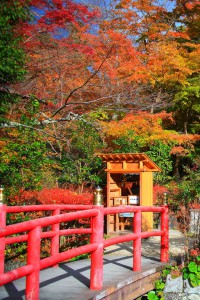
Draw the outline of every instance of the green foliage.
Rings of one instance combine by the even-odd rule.
[[[159,293],[164,289],[165,285],[165,283],[161,280],[157,280],[155,283],[155,288],[157,291],[157,293]]]
[[[15,83],[23,79],[26,72],[24,65],[25,65],[26,57],[25,53],[21,45],[22,37],[22,33],[18,29],[20,23],[30,19],[28,4],[28,0],[27,1],[27,5],[24,0],[22,5],[20,1],[14,0],[1,0],[0,5],[0,87],[3,87],[0,91],[0,123],[6,123],[5,115],[9,110],[13,104],[18,102],[20,98],[17,94],[9,92],[7,88],[11,83]]]
[[[18,128],[13,131],[5,130],[4,132],[4,136],[2,139],[3,146],[1,152],[1,156],[0,161],[1,165],[0,174],[0,180],[5,186],[8,193],[8,188],[16,194],[16,190],[22,189],[37,189],[41,187],[41,182],[43,174],[43,170],[47,167],[50,162],[49,158],[46,155],[47,150],[46,147],[46,143],[38,136],[37,132],[32,130],[28,128]]]
[[[5,253],[5,259],[8,260],[14,259],[19,261],[20,260],[24,260],[25,256],[26,256],[27,248],[27,243],[25,242],[21,242],[23,243],[16,243],[9,245],[6,246]]]
[[[75,261],[87,258],[89,258],[89,254],[81,254],[83,255],[79,255],[69,260],[71,261]]]
[[[134,153],[141,152],[145,145],[145,142],[143,138],[142,137],[134,136],[134,131],[130,131],[130,129],[127,133],[127,136],[116,138],[118,139],[113,140],[113,144],[117,146],[115,150],[116,153]]]
[[[21,21],[29,20],[29,13],[28,6],[20,4],[20,1],[8,0],[1,0],[0,7],[0,83],[10,83],[18,81],[22,79],[25,73],[24,65],[25,59],[25,55],[22,49],[20,44],[21,40],[21,35],[16,33],[16,28]]]
[[[190,261],[183,269],[181,266],[174,265],[176,266],[171,266],[169,265],[165,267],[166,268],[162,270],[160,279],[155,281],[155,289],[147,294],[147,298],[150,300],[164,300],[164,296],[163,291],[165,287],[166,283],[167,276],[170,274],[172,278],[176,278],[180,276],[182,276],[184,280],[188,279],[192,286],[195,287],[200,285],[200,257],[198,248],[197,250],[191,249],[193,250],[190,251],[195,253],[195,257],[193,254],[190,258],[194,261]]]
[[[101,109],[99,109],[95,111],[92,111],[89,113],[89,117],[94,120],[108,120],[109,118],[108,114],[105,110]]]
[[[123,118],[125,114],[123,111],[119,111],[114,109],[110,109],[108,110],[105,108],[98,108],[97,110],[93,111],[92,110],[89,114],[90,119],[95,121],[96,120],[108,121],[113,120],[118,120]]]
[[[169,197],[169,203],[171,208],[175,210],[180,208],[180,205],[184,205],[185,208],[187,208],[192,205],[192,204],[197,202],[200,195],[200,184],[199,186],[200,171],[198,168],[193,170],[187,168],[187,172],[188,174],[182,178],[182,180],[176,183],[172,182],[168,184],[168,190],[170,194]]]
[[[197,259],[197,261],[191,261],[183,270],[183,277],[184,279],[188,279],[190,283],[193,287],[196,287],[200,285],[200,256],[198,256]]]
[[[162,271],[162,276],[161,274],[162,278],[163,278],[167,279],[166,278],[168,274],[170,274],[172,267],[173,266],[165,266],[167,267],[163,270]]]
[[[174,115],[177,122],[177,129],[185,132],[198,133],[200,129],[200,117],[199,119],[200,111],[200,77],[198,77],[200,76],[189,79],[187,84],[183,86],[181,90],[177,92],[174,98],[173,108],[175,111]]]
[[[162,142],[158,140],[149,146],[149,150],[146,153],[153,161],[154,162],[161,168],[161,172],[159,173],[154,174],[154,177],[155,183],[163,184],[167,182],[171,177],[171,175],[173,167],[173,162],[169,154],[172,146],[172,143],[167,144]]]
[[[101,181],[97,173],[102,163],[100,159],[94,156],[97,149],[102,148],[102,142],[98,133],[92,125],[85,120],[81,120],[75,122],[71,124],[66,133],[66,135],[69,141],[67,148],[62,153],[62,158],[60,163],[62,167],[62,173],[60,177],[59,176],[59,181],[61,184],[66,183],[72,183],[80,187],[84,185],[91,184],[97,184]]]
[[[157,296],[155,291],[150,291],[148,294],[148,299],[151,300],[159,300],[159,297]]]
[[[5,91],[0,91],[0,104],[1,102],[0,109],[0,124],[5,124],[7,123],[6,114],[9,109],[10,109],[12,105],[19,102],[20,98],[17,94],[11,94]]]
[[[172,278],[175,278],[181,275],[181,271],[179,267],[177,266],[171,266],[169,265],[164,268],[161,273],[161,277],[160,279],[155,281],[155,289],[147,294],[148,299],[151,300],[164,300],[164,296],[163,292],[166,284],[166,281],[167,275],[171,274]]]

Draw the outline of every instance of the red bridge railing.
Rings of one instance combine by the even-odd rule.
[[[103,277],[103,258],[104,248],[111,245],[129,241],[133,241],[133,271],[141,271],[141,240],[148,237],[157,236],[161,236],[160,259],[161,262],[168,262],[169,241],[168,234],[168,206],[155,207],[127,206],[109,207],[105,208],[101,205],[46,205],[14,206],[10,207],[3,204],[0,207],[0,286],[20,278],[26,276],[26,300],[35,300],[39,299],[39,280],[40,270],[48,267],[57,265],[60,262],[65,261],[82,254],[91,253],[90,289],[97,290],[102,289]],[[104,216],[110,214],[116,214],[134,211],[133,232],[124,236],[119,236],[107,239],[104,239]],[[8,272],[4,272],[5,250],[6,245],[23,241],[27,241],[28,245],[27,250],[27,260],[26,265],[15,269]],[[90,244],[59,253],[59,237],[72,234],[90,234]],[[6,213],[30,212],[31,211],[52,211],[52,216],[32,220],[6,226]],[[141,216],[142,212],[155,212],[160,213],[161,225],[160,230],[143,232],[141,230]],[[90,218],[90,228],[82,228],[66,229],[60,230],[60,223],[85,218]],[[41,259],[40,256],[41,238],[51,238],[51,253],[49,257]],[[51,230],[47,232],[42,232],[42,227],[51,226]],[[19,236],[11,236],[18,233],[24,233]],[[62,213],[64,211],[69,211],[73,210],[73,212]]]

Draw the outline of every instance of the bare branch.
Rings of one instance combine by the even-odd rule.
[[[49,125],[50,124],[57,123],[61,122],[70,121],[81,119],[81,116],[72,112],[70,112],[66,117],[55,120],[53,120],[50,118],[46,119],[48,120],[39,121],[35,121],[35,126]],[[32,129],[40,131],[46,133],[46,132],[42,130],[37,127],[31,126],[24,124],[13,121],[8,121],[5,123],[1,124],[0,128],[8,128],[23,127]],[[52,136],[51,134],[50,136]]]
[[[67,106],[67,103],[71,96],[78,90],[82,88],[87,85],[90,81],[100,70],[104,63],[107,59],[111,53],[113,49],[114,46],[112,46],[107,54],[95,72],[81,85],[73,89],[69,94],[66,99],[64,104],[57,109],[52,115],[51,117],[53,117],[57,114]]]

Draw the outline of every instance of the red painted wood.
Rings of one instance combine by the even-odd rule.
[[[88,245],[77,247],[79,248],[74,248],[64,252],[57,254],[57,255],[45,258],[40,261],[40,269],[44,269],[52,266],[60,262],[68,260],[72,258],[86,253],[90,253],[96,250],[98,246],[97,244],[88,244]]]
[[[0,238],[0,274],[3,274],[4,272],[4,257],[5,249],[6,243],[5,245],[6,240],[4,236]],[[0,232],[4,232],[6,225],[6,205],[4,204],[0,204]]]
[[[26,281],[26,300],[38,300],[39,298],[39,285],[40,265],[40,251],[41,227],[37,226],[28,233],[28,243],[27,260],[27,264],[30,265],[34,266],[34,270],[27,276]]]
[[[59,233],[60,223],[56,223],[52,225],[52,231],[54,231],[55,235],[52,237],[51,242],[51,256],[55,255],[59,253],[59,248],[60,238]],[[53,216],[59,215],[60,213],[60,209],[58,208],[53,211]],[[58,267],[57,263],[55,266],[54,264],[54,267]]]
[[[80,234],[91,234],[92,232],[91,228],[75,228],[73,229],[69,229],[59,230],[59,236],[65,235]],[[27,234],[23,234],[25,235],[11,237],[7,237],[5,241],[6,245],[10,244],[15,243],[23,242],[28,240],[28,236]],[[55,236],[56,234],[56,232],[54,231],[50,231],[46,232],[41,232],[41,238],[51,238]]]
[[[6,206],[6,212],[9,213],[25,212],[36,211],[52,211],[56,209],[65,210],[83,210],[92,209],[92,205],[30,205],[26,206]]]
[[[147,206],[138,206],[118,205],[120,206],[112,207],[105,207],[104,210],[104,215],[111,214],[127,212],[135,212],[139,211],[144,212],[161,212],[165,211],[165,208],[163,207],[157,207],[151,206],[153,207]]]
[[[91,244],[92,244],[96,243],[98,246],[96,250],[92,252],[91,257],[91,262],[90,281],[90,289],[95,290],[103,289],[102,288],[103,282],[103,246],[104,248],[103,239],[103,233],[104,228],[103,224],[104,214],[104,208],[101,204],[101,206],[94,206],[93,205],[94,209],[98,209],[99,213],[92,219],[92,227]]]
[[[15,280],[20,279],[18,278],[24,277],[28,275],[32,272],[34,271],[34,265],[27,265],[13,270],[0,275],[0,286],[4,285]]]
[[[134,232],[137,236],[133,243],[133,271],[141,271],[141,224],[142,221],[141,216],[141,211],[138,211],[134,213],[133,228]]]
[[[6,239],[3,235],[0,239],[0,274],[3,274],[4,272],[4,261],[5,245]],[[0,232],[4,232],[5,231],[6,223],[6,205],[2,204],[0,204]]]
[[[103,276],[103,248],[111,245],[128,241],[133,241],[133,254],[134,258],[133,265],[133,271],[141,271],[141,239],[153,236],[161,236],[161,251],[160,258],[162,262],[167,262],[169,249],[168,206],[158,207],[124,206],[112,207],[77,205],[75,209],[74,205],[50,205],[14,207],[8,207],[5,205],[0,205],[0,241],[4,241],[0,245],[0,285],[2,285],[22,277],[27,276],[26,293],[26,299],[31,300],[35,300],[39,299],[39,271],[50,266],[54,266],[60,262],[85,253],[91,253],[91,263],[90,288],[97,290],[102,288]],[[134,212],[134,220],[133,233],[124,236],[120,236],[104,240],[103,236],[104,224],[104,215],[121,213],[122,212]],[[4,256],[5,243],[8,244],[28,240],[28,258],[27,265],[25,266],[3,274]],[[59,236],[70,234],[82,234],[85,233],[91,233],[91,239],[90,244],[63,252],[59,254]],[[12,213],[26,211],[44,211],[51,210],[54,216],[47,217],[7,226],[5,226],[6,212]],[[141,212],[160,212],[161,216],[161,230],[157,231],[141,232]],[[73,220],[81,218],[91,218],[91,228],[78,228],[62,230],[59,229],[59,223]],[[51,256],[44,259],[40,260],[40,238],[48,237],[52,238],[52,247]],[[28,232],[30,233],[15,237],[6,237],[12,234],[23,232]],[[41,232],[41,227],[51,226],[52,231],[45,232]],[[73,209],[79,211],[60,214],[60,210],[68,211]]]
[[[62,214],[60,215],[41,218],[34,220],[27,221],[7,226],[5,229],[5,232],[0,232],[0,237],[9,235],[13,234],[30,230],[36,227],[36,226],[40,226],[44,227],[49,226],[53,224],[59,223],[67,221],[71,221],[77,219],[83,218],[94,217],[99,212],[95,209],[90,209],[90,210],[74,212]]]
[[[161,213],[161,229],[163,232],[163,234],[161,236],[161,245],[160,258],[161,262],[168,262],[169,260],[169,223],[168,210],[169,210],[167,206],[165,204],[164,208],[164,212]]]

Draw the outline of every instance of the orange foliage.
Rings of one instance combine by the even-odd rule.
[[[170,152],[170,154],[182,156],[185,156],[188,151],[187,151],[181,146],[175,146],[175,148],[174,146]]]
[[[134,136],[142,136],[147,139],[149,139],[153,136],[158,138],[162,135],[163,139],[168,138],[167,133],[163,130],[162,125],[162,119],[167,118],[172,122],[173,122],[172,115],[164,112],[156,114],[151,114],[147,112],[140,112],[137,114],[129,113],[121,120],[108,122],[110,123],[101,122],[104,131],[108,136],[119,137],[125,135],[129,132],[132,131]]]
[[[154,143],[155,140],[160,140],[166,143],[170,142],[174,142],[179,145],[183,145],[189,148],[193,148],[192,144],[200,140],[200,135],[194,134],[180,134],[175,131],[169,130],[164,129],[163,123],[169,123],[173,124],[174,122],[173,118],[171,113],[161,112],[162,113],[153,114],[146,112],[141,112],[137,114],[130,113],[125,116],[122,120],[109,122],[109,123],[101,121],[102,130],[107,137],[113,139],[118,138],[124,136],[128,136],[133,139],[134,137],[138,137],[143,138],[144,141],[148,143]]]

